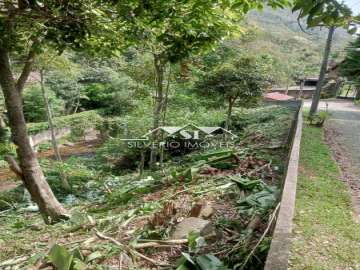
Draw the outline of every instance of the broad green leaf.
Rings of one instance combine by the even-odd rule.
[[[69,270],[71,266],[71,264],[73,260],[73,255],[68,252],[65,248],[56,244],[51,248],[51,249],[49,253],[49,258],[51,262],[57,269],[58,270]]]
[[[194,265],[195,265],[195,263],[192,259],[190,255],[191,254],[186,253],[182,253],[182,255],[186,260]]]
[[[86,261],[89,262],[90,262],[96,259],[103,257],[103,256],[100,252],[96,251],[92,253],[88,256],[87,255]]]
[[[73,264],[71,270],[86,270],[87,268],[86,264],[80,260],[75,258],[73,262]]]
[[[201,270],[219,270],[224,269],[224,265],[218,258],[213,255],[209,254],[205,254],[207,255],[203,255],[196,258],[196,261],[199,266]]]

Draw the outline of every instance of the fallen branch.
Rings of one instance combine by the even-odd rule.
[[[184,244],[188,243],[188,239],[178,239],[162,240],[158,240],[144,239],[140,239],[137,241],[144,242],[155,242],[163,244]]]
[[[178,196],[179,195],[186,192],[190,191],[193,187],[189,186],[191,187],[184,188],[184,189],[173,194],[167,197],[160,199],[160,201],[158,202],[166,201]]]
[[[246,175],[249,176],[249,177],[253,175],[253,174],[258,172],[261,171],[267,167],[271,168],[270,167],[272,162],[270,160],[270,162],[265,164],[265,165],[259,167],[251,171]]]
[[[134,244],[132,247],[135,249],[139,249],[151,247],[162,248],[167,248],[176,247],[180,245],[188,243],[188,240],[186,239],[176,239],[172,240],[138,240],[146,243]]]
[[[130,254],[134,256],[137,256],[157,266],[167,266],[162,263],[160,263],[144,255],[133,249],[128,246],[121,243],[115,239],[111,237],[105,235],[101,233],[96,229],[94,229],[96,234],[99,238],[103,240],[107,240],[111,242]]]
[[[1,263],[0,264],[0,269],[5,269],[5,267],[8,267],[20,264],[22,264],[27,261],[28,261],[29,257],[27,256],[23,256],[16,258],[7,260]]]
[[[137,249],[152,248],[172,248],[177,247],[180,245],[172,244],[162,244],[154,242],[146,242],[148,243],[135,244],[131,246],[135,249]]]
[[[260,244],[264,239],[268,233],[272,225],[274,220],[275,220],[277,216],[277,212],[280,206],[280,203],[278,203],[278,204],[273,212],[271,217],[268,223],[267,227],[260,238],[257,242],[256,244],[251,251],[247,256],[245,259],[243,264],[242,264],[240,269],[242,269],[245,267],[249,260],[254,254]]]

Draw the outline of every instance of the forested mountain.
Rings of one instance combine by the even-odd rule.
[[[247,43],[247,47],[262,53],[267,53],[278,59],[283,67],[285,74],[289,75],[291,79],[298,76],[317,76],[327,35],[327,28],[322,28],[306,29],[306,24],[302,22],[302,30],[297,20],[297,15],[286,9],[279,9],[275,10],[270,8],[266,8],[262,11],[253,11],[247,16],[246,23],[246,29],[252,31],[256,36],[251,42]],[[332,55],[332,60],[338,60],[342,58],[344,47],[354,38],[342,29],[337,29],[334,37]]]

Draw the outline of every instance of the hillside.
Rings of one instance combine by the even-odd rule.
[[[302,24],[306,34],[302,31],[297,21],[297,16],[289,10],[275,10],[267,8],[262,11],[254,11],[249,14],[247,18],[247,28],[256,29],[256,38],[251,42],[246,45],[249,49],[264,53],[268,53],[278,59],[283,66],[285,74],[288,74],[291,79],[298,76],[302,76],[317,75],[321,61],[323,49],[327,35],[327,29],[321,29],[319,28],[312,30],[305,29],[305,23]],[[333,47],[332,59],[337,60],[342,58],[343,50],[346,45],[352,38],[345,30],[338,29],[335,33]]]

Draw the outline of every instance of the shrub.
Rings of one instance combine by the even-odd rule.
[[[328,112],[322,111],[312,115],[307,115],[306,117],[310,124],[311,125],[319,127],[322,127],[327,119],[329,118],[330,114]]]
[[[35,86],[31,86],[30,88],[25,89],[24,94],[24,112],[25,118],[27,122],[37,122],[46,121],[47,117],[45,103],[43,96],[39,87]],[[53,116],[61,116],[64,112],[64,101],[56,96],[54,92],[49,89],[46,89],[50,106],[52,111]]]
[[[256,105],[260,99],[269,79],[265,75],[263,64],[259,59],[253,57],[243,56],[233,63],[227,63],[219,67],[213,71],[205,75],[197,84],[198,89],[202,94],[213,96],[217,98],[223,103],[227,103],[227,109],[228,107],[226,126],[229,127],[231,119],[232,110],[234,106],[249,107]]]
[[[130,111],[136,105],[135,98],[143,95],[144,86],[135,82],[128,75],[121,73],[116,76],[112,76],[110,81],[105,83],[93,83],[88,85],[85,89],[85,94],[87,97],[87,99],[82,101],[83,106],[88,109],[99,109],[101,108],[104,113],[108,115],[121,115],[125,113]]]
[[[23,186],[19,186],[13,189],[1,192],[0,193],[0,211],[5,210],[11,208],[12,205],[23,202],[24,200],[24,190]]]
[[[94,111],[88,111],[74,114],[60,117],[54,117],[54,123],[55,127],[60,128],[67,127],[71,127],[75,135],[81,136],[84,131],[89,128],[96,128],[101,123],[103,119],[97,112],[98,111],[92,110]],[[27,125],[29,134],[35,134],[49,129],[48,122],[40,122],[38,123],[30,123]]]

